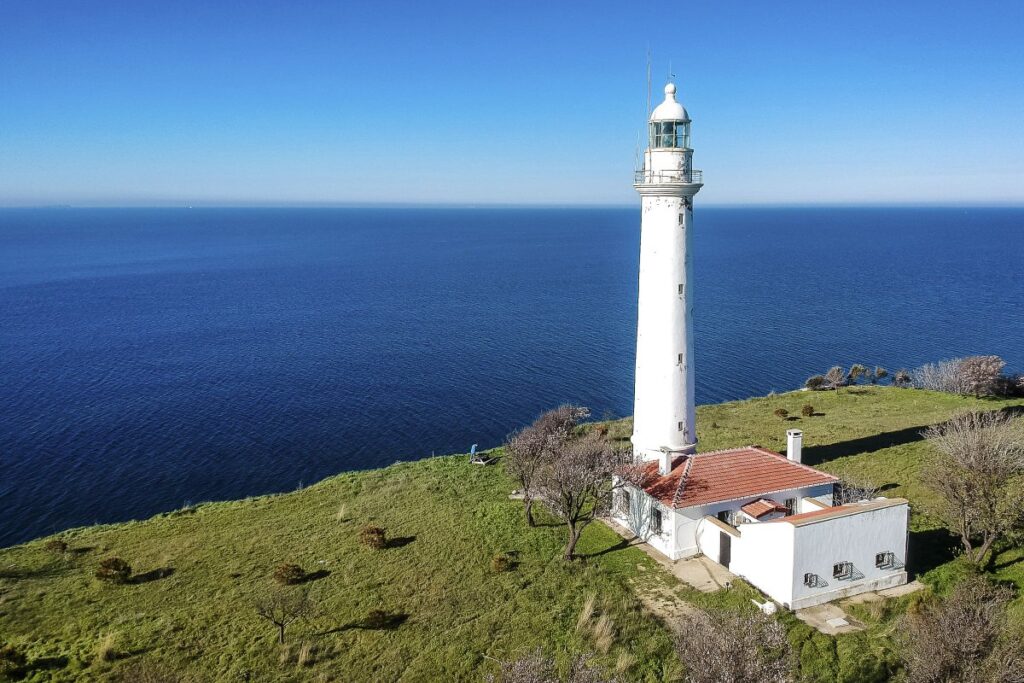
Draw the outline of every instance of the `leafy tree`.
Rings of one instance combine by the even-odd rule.
[[[855,364],[851,366],[848,375],[848,381],[853,384],[856,384],[860,378],[868,375],[868,368],[861,364]]]
[[[826,382],[825,377],[821,375],[814,375],[806,380],[805,385],[806,388],[816,391],[821,389],[825,386]]]
[[[1013,592],[1004,587],[995,587],[976,575],[961,583],[946,600],[929,602],[922,608],[907,614],[900,630],[903,657],[909,683],[1012,683],[1024,680],[1024,634],[1011,632],[1007,627],[1006,609],[1013,596]]]
[[[684,680],[690,683],[709,683],[758,681],[764,683],[782,683],[794,680],[790,657],[790,647],[785,628],[775,619],[760,612],[725,610],[707,611],[696,609],[680,618],[677,631],[676,651],[686,669]]]
[[[610,508],[614,490],[622,484],[614,481],[615,476],[623,473],[626,460],[625,453],[615,448],[596,431],[563,441],[559,449],[543,460],[535,475],[533,486],[535,495],[549,511],[565,523],[568,530],[568,540],[564,553],[565,560],[574,560],[576,545],[585,527]]]
[[[574,434],[580,422],[590,416],[589,409],[577,406],[563,405],[542,415],[530,426],[515,432],[506,439],[505,448],[505,469],[519,482],[524,498],[526,522],[530,527],[535,526],[532,510],[532,505],[535,498],[535,480],[542,465],[561,449]]]
[[[975,564],[980,564],[995,543],[1024,524],[1024,434],[1020,422],[1003,413],[966,412],[956,415],[947,422],[930,427],[923,434],[934,448],[934,454],[926,464],[922,477],[925,484],[937,494],[939,501],[935,512],[948,527],[959,534],[966,557]]]

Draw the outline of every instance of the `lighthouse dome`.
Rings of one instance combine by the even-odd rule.
[[[676,99],[676,87],[673,83],[669,83],[664,87],[665,96],[665,100],[654,109],[650,117],[650,121],[689,121],[688,113],[684,107]]]

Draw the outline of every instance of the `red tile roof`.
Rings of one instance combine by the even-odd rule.
[[[792,462],[779,453],[752,446],[742,448],[680,456],[673,460],[671,471],[665,475],[658,475],[656,460],[647,464],[647,477],[642,489],[665,504],[677,509],[739,499],[756,497],[796,488],[835,483],[837,478],[808,466]]]
[[[909,504],[905,498],[878,498],[878,499],[862,501],[793,515],[775,520],[769,520],[769,522],[783,522],[799,526],[817,521],[867,512],[880,509]]]
[[[783,505],[773,500],[763,498],[748,504],[744,505],[739,509],[756,520],[772,512],[786,512],[787,508]]]

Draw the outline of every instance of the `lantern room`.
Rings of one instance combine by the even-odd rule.
[[[670,83],[664,87],[665,100],[652,111],[649,122],[650,144],[650,149],[690,149],[690,120],[685,108],[675,99],[676,89],[675,84]]]

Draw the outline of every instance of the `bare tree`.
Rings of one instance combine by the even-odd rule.
[[[998,356],[991,355],[987,356],[971,356],[961,360],[958,369],[962,385],[965,391],[973,394],[977,397],[993,395],[997,388],[1006,363]]]
[[[536,526],[532,513],[532,506],[534,498],[534,481],[538,471],[544,462],[560,449],[565,442],[572,437],[579,423],[590,415],[589,409],[577,406],[563,405],[540,416],[533,424],[510,435],[505,442],[505,468],[519,483],[522,488],[524,499],[526,520],[529,526]]]
[[[909,683],[1019,683],[1024,681],[1024,647],[1020,634],[1011,633],[1006,627],[1006,609],[1014,594],[1008,588],[992,586],[980,577],[973,577],[960,584],[946,600],[935,601],[907,614],[900,629],[902,652]]]
[[[947,526],[959,534],[967,558],[978,565],[982,562],[994,543],[1024,524],[1024,433],[1020,422],[1003,413],[966,412],[957,415],[947,422],[930,427],[922,434],[934,447],[934,454],[924,469],[923,480],[938,496],[939,502],[935,512]]]
[[[535,484],[535,494],[554,515],[563,520],[568,528],[569,536],[564,555],[566,560],[574,559],[576,545],[584,528],[597,517],[605,513],[610,507],[614,490],[623,484],[614,480],[615,476],[622,472],[627,460],[625,453],[612,446],[605,437],[596,432],[590,432],[564,442],[559,450],[538,469]]]
[[[759,612],[720,610],[709,612],[698,609],[683,616],[680,621],[676,643],[676,651],[686,669],[684,680],[690,683],[743,683],[751,680],[766,683],[783,683],[793,680],[793,669],[789,644],[784,626],[775,619]]]
[[[512,662],[504,663],[498,676],[490,675],[487,680],[491,683],[559,683],[563,681],[567,683],[616,683],[616,679],[604,677],[600,671],[589,665],[587,657],[578,655],[571,663],[565,678],[559,678],[556,663],[552,658],[544,656],[539,648],[530,654]]]
[[[844,368],[840,366],[834,366],[828,371],[824,377],[827,384],[838,392],[839,388],[847,383],[847,374]]]
[[[285,633],[287,626],[298,620],[308,618],[313,615],[313,604],[310,599],[308,591],[304,589],[274,588],[256,600],[254,607],[258,616],[271,622],[278,630],[278,643],[285,644]]]
[[[842,505],[875,498],[878,494],[880,487],[873,482],[859,475],[851,474],[844,474],[835,488],[833,501],[835,505]]]

